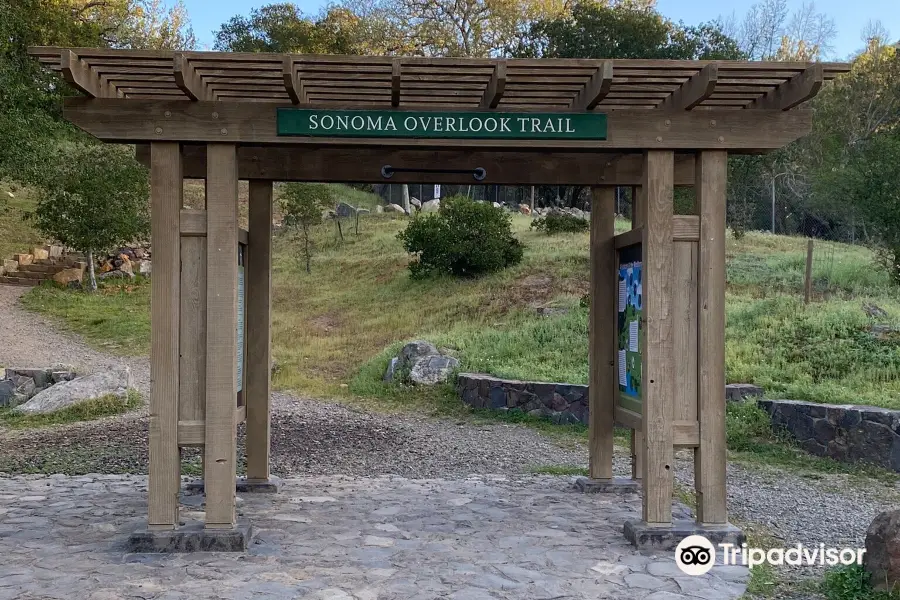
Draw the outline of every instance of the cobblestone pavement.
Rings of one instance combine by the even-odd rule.
[[[546,476],[481,476],[462,480],[326,477],[289,478],[278,495],[247,495],[239,498],[239,513],[260,530],[248,554],[204,553],[174,555],[125,554],[123,545],[128,533],[146,522],[146,477],[111,475],[73,477],[58,475],[2,478],[0,486],[0,600],[40,598],[108,600],[124,598],[206,599],[293,598],[324,600],[542,599],[721,600],[736,598],[745,590],[746,568],[719,566],[703,577],[686,577],[676,568],[672,552],[649,555],[638,554],[621,535],[624,521],[639,514],[638,496],[583,495],[572,490],[570,478]],[[200,496],[185,496],[181,514],[187,519],[198,517]]]

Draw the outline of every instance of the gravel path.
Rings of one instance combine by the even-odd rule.
[[[430,418],[415,414],[379,414],[332,403],[277,393],[273,397],[272,438],[272,471],[284,477],[330,475],[369,476],[393,474],[411,478],[459,479],[474,474],[516,474],[544,465],[586,466],[586,447],[564,447],[531,429],[513,425]],[[788,547],[801,543],[808,546],[863,547],[866,528],[877,513],[900,505],[898,485],[840,475],[795,473],[761,465],[728,465],[728,502],[731,517],[747,530],[776,536]],[[133,414],[37,431],[12,431],[0,429],[0,472],[119,473],[147,473],[147,410]],[[73,335],[57,332],[45,320],[16,306],[22,288],[0,287],[0,364],[49,364],[65,361],[88,372],[122,360],[91,350]],[[131,367],[137,387],[146,395],[149,388],[149,368],[145,357],[125,360]],[[693,488],[693,468],[690,460],[676,461],[676,478],[686,489]],[[622,476],[630,472],[630,463],[623,450],[615,461],[615,471]],[[814,575],[818,569],[782,573],[789,579]],[[239,456],[243,456],[243,431],[239,435]],[[197,457],[196,450],[185,449],[185,458]]]

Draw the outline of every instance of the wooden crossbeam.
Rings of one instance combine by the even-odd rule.
[[[400,103],[401,75],[401,62],[399,58],[394,58],[392,65],[391,94],[391,103],[392,107],[398,107]]]
[[[797,75],[768,93],[764,96],[757,99],[748,108],[757,109],[773,109],[786,111],[814,97],[820,89],[824,81],[824,69],[822,64],[818,63],[807,68]]]
[[[718,75],[718,64],[708,64],[696,74],[683,84],[661,103],[660,108],[671,110],[690,110],[712,95],[716,86]]]
[[[90,67],[74,52],[64,48],[61,52],[61,71],[66,82],[88,96],[96,98],[115,97],[115,93],[109,83],[104,83],[96,72]]]
[[[189,98],[193,101],[211,100],[212,96],[206,84],[185,55],[179,52],[174,55],[174,75],[176,84],[184,93]]]
[[[302,82],[296,72],[294,59],[290,57],[286,57],[283,62],[283,79],[285,88],[291,100],[295,104],[305,104],[307,101],[307,95]]]
[[[495,64],[493,73],[483,96],[480,107],[484,108],[496,108],[503,96],[506,85],[506,62],[502,61]]]
[[[574,110],[592,110],[608,95],[613,79],[613,65],[611,61],[604,61],[592,76],[583,89],[579,91],[571,105]]]

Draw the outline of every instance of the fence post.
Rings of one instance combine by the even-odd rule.
[[[808,305],[810,301],[812,289],[812,277],[813,255],[813,249],[814,243],[813,239],[809,239],[808,241],[806,263],[804,292],[804,304]]]

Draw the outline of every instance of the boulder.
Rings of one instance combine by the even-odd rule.
[[[529,216],[532,214],[531,208],[528,205],[524,204],[520,204],[518,208],[519,208],[519,212],[524,215]]]
[[[420,209],[422,206],[422,202],[418,199],[414,197],[410,197],[410,204],[415,207]]]
[[[736,402],[741,402],[748,398],[762,398],[764,394],[763,388],[752,384],[742,383],[736,383],[725,385],[725,397],[727,401]]]
[[[339,202],[336,207],[335,212],[337,216],[341,218],[354,216],[356,212],[356,208],[349,204],[344,202]]]
[[[882,590],[889,589],[900,583],[900,510],[885,511],[875,517],[866,532],[864,563],[866,570],[872,574],[872,582],[876,589]]]
[[[18,375],[13,375],[10,379],[15,387],[15,394],[27,399],[35,395],[36,389],[35,381],[30,377]]]
[[[122,264],[117,268],[122,272],[129,276],[129,277],[134,278],[135,276],[131,262],[126,255],[123,254],[119,257],[123,257]]]
[[[16,395],[16,388],[12,380],[8,379],[0,379],[0,407],[7,407],[12,406]]]
[[[126,397],[128,389],[132,386],[131,370],[126,366],[121,366],[101,372],[80,377],[53,385],[37,394],[25,403],[17,407],[16,411],[31,414],[40,414],[52,412],[89,400],[95,399],[111,394],[123,399]]]
[[[384,213],[384,207],[380,205],[377,205],[375,208],[375,212],[376,214],[380,214]]]
[[[110,270],[100,273],[97,277],[98,279],[103,280],[122,278],[124,279],[126,278],[133,277],[133,274],[129,276],[129,274],[123,271],[119,270]]]
[[[426,213],[431,212],[436,212],[441,208],[440,199],[434,199],[422,203],[421,207],[421,211]]]
[[[72,268],[68,268],[58,272],[53,275],[53,281],[59,284],[66,286],[73,282],[78,283],[82,281],[84,274],[84,270],[80,268],[74,267]]]
[[[42,247],[36,247],[32,249],[32,253],[34,260],[44,260],[49,258],[49,251]]]
[[[493,202],[492,205],[496,208],[502,208],[502,204],[501,204],[498,202]]]
[[[139,247],[134,249],[134,258],[137,260],[147,258],[148,255],[145,249]]]
[[[43,388],[53,383],[51,373],[51,369],[37,368],[9,367],[6,369],[7,377],[16,376],[24,377],[32,379],[37,388]]]
[[[431,385],[446,381],[454,369],[458,368],[459,362],[456,358],[448,356],[436,355],[432,355],[420,358],[414,362],[409,374],[409,378],[413,383],[423,385]]]
[[[14,259],[18,264],[20,266],[32,265],[34,258],[32,254],[22,253],[14,254]]]
[[[418,359],[434,355],[441,355],[436,346],[429,342],[424,340],[415,340],[403,346],[399,355],[399,361],[397,367],[403,370],[411,369],[413,365]]]
[[[135,263],[138,268],[138,273],[142,275],[149,276],[152,272],[152,264],[150,260],[140,260]]]
[[[51,258],[60,258],[64,253],[64,247],[56,245],[51,245],[47,247],[49,256]]]
[[[384,209],[385,212],[396,212],[406,214],[406,212],[401,206],[397,204],[392,203],[385,206]]]

